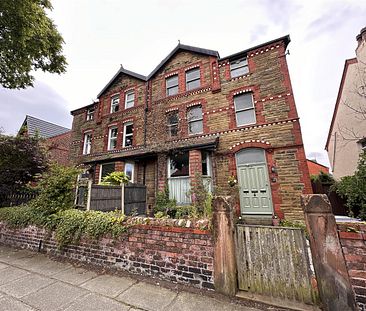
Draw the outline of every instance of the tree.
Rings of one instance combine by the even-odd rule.
[[[0,135],[0,196],[12,192],[20,190],[28,183],[36,180],[37,176],[45,171],[47,167],[46,157],[41,148],[37,139],[29,137],[15,137],[3,135]]]
[[[346,199],[346,204],[352,216],[359,217],[363,220],[366,220],[366,154],[364,151],[360,156],[357,169],[353,176],[346,176],[342,178],[339,182],[336,182],[335,187],[336,192]]]
[[[34,78],[31,74],[32,70],[40,69],[47,72],[60,74],[66,72],[66,60],[62,53],[63,38],[57,30],[53,22],[46,14],[46,10],[52,10],[52,6],[50,0],[0,0],[0,84],[6,88],[25,88],[33,85]]]

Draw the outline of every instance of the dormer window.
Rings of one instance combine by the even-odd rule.
[[[113,113],[119,111],[119,95],[118,95],[111,97],[111,108],[110,113]]]
[[[134,90],[130,90],[125,93],[125,109],[126,109],[130,108],[134,106],[135,97],[135,93]]]
[[[94,118],[94,116],[95,108],[93,107],[89,108],[88,107],[86,114],[86,120],[89,121],[93,120]]]
[[[231,61],[230,64],[230,68],[231,78],[233,78],[241,76],[247,74],[249,71],[247,58],[243,58],[235,61]]]
[[[187,91],[195,89],[200,87],[200,67],[196,68],[186,71],[186,89]]]

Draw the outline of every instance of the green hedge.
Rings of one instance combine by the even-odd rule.
[[[113,212],[105,213],[97,211],[83,211],[72,209],[61,211],[54,214],[46,214],[36,208],[27,206],[20,206],[18,207],[4,208],[0,209],[0,221],[5,221],[11,228],[23,228],[29,225],[34,225],[54,231],[57,243],[59,248],[72,243],[78,243],[82,237],[93,239],[98,239],[103,236],[109,234],[116,237],[126,231],[127,227],[124,223],[126,217],[118,212]]]

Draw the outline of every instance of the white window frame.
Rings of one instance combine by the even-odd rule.
[[[186,85],[186,91],[188,91],[196,89],[200,87],[201,87],[201,71],[200,67],[196,67],[185,71]],[[193,79],[189,80],[187,79],[188,73],[193,71],[197,71],[197,69],[199,73],[198,78]],[[189,83],[192,82],[199,80],[199,84],[200,85],[194,88],[188,88]]]
[[[126,137],[132,136],[132,142],[133,140],[133,136],[134,132],[133,134],[134,128],[131,134],[126,134],[126,130],[127,126],[132,125],[133,125],[133,122],[126,122],[125,124],[124,122],[123,133],[123,147],[126,147],[126,144],[125,146]],[[127,147],[131,147],[132,146],[127,146]]]
[[[204,130],[203,117],[203,116],[201,113],[200,119],[189,120],[188,115],[190,110],[200,107],[202,113],[202,105],[199,105],[195,106],[189,107],[186,113],[187,113],[187,117],[188,133],[190,135],[195,135],[202,134]],[[198,122],[199,120],[202,124],[202,130],[201,132],[193,133],[190,132],[190,124],[194,122]]]
[[[108,136],[108,150],[113,150],[117,149],[118,130],[118,127],[116,126],[111,126],[109,127]],[[112,139],[116,141],[116,147],[112,149],[111,148],[111,143]],[[117,132],[115,137],[110,136],[112,135],[112,130],[115,129],[116,129]]]
[[[166,87],[166,94],[167,96],[171,96],[175,95],[179,93],[179,78],[178,74],[173,74],[175,75],[170,76],[165,79]],[[177,79],[177,83],[178,84],[174,85],[168,87],[168,80],[170,80],[176,77]],[[169,91],[173,89],[174,89],[177,88],[175,93],[170,94]]]
[[[116,165],[116,163],[114,162],[110,162],[108,163],[100,164],[99,175],[99,183],[101,183],[102,179],[103,164],[104,165],[112,164]]]
[[[131,184],[132,183],[134,182],[134,178],[135,164],[134,162],[125,162],[124,171],[125,175],[126,173],[126,171],[127,165],[131,165],[132,167],[132,172],[130,180]]]
[[[132,108],[134,106],[135,100],[135,92],[134,90],[130,90],[126,92],[125,93],[125,109]],[[130,95],[133,95],[133,98],[132,99],[128,99],[129,94]]]
[[[111,97],[111,104],[110,113],[114,113],[119,111],[119,103],[120,101],[119,94],[117,95],[115,95]],[[115,111],[114,111],[116,106],[118,106],[118,109]]]
[[[91,153],[92,137],[92,132],[85,132],[84,135],[83,151],[83,155],[86,155]],[[86,139],[89,137],[91,139]]]
[[[242,93],[244,94],[235,95],[233,98],[235,113],[236,123],[237,127],[240,127],[256,123],[256,113],[254,101],[253,94],[251,93]],[[235,102],[235,98],[236,98],[242,95],[248,95],[246,94],[250,94],[251,98],[252,106],[251,108],[246,108],[238,110],[236,108]],[[253,110],[254,114],[254,121],[250,123],[240,124],[239,126],[238,117],[238,113],[244,111],[250,111],[248,110]]]
[[[234,78],[245,75],[245,74],[249,73],[249,70],[247,58],[243,58],[233,61],[230,62],[230,72],[231,78]],[[243,73],[235,74],[235,72],[241,72],[239,71],[243,69],[244,69],[244,71]],[[243,62],[243,64],[241,64],[239,63]]]
[[[87,121],[90,121],[94,119],[95,107],[92,107],[87,109],[86,118]]]
[[[206,151],[206,159],[207,171],[207,175],[201,175],[204,177],[212,177],[211,159],[210,153]],[[201,154],[202,156],[202,151]]]

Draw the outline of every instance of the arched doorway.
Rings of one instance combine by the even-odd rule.
[[[269,215],[273,213],[273,209],[271,197],[271,192],[267,166],[266,161],[265,152],[263,149],[255,148],[247,148],[249,149],[244,149],[236,153],[235,157],[236,159],[237,173],[239,185],[240,203],[241,214],[254,215]]]

